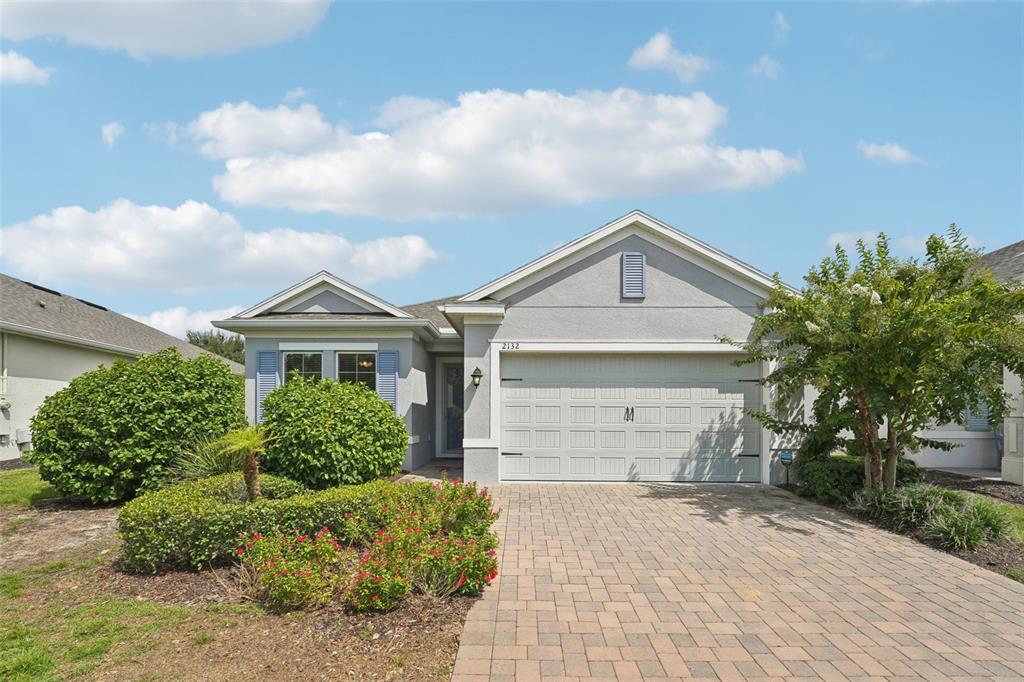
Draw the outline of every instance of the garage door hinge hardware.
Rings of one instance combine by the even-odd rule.
[[[740,379],[736,381],[739,383],[759,383],[762,381],[759,379]]]
[[[523,379],[521,378],[507,378],[503,377],[499,380],[504,381],[523,381]]]
[[[504,456],[523,456],[523,452],[502,452],[501,454]]]

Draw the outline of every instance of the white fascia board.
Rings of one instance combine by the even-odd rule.
[[[412,319],[351,320],[295,319],[269,318],[241,319],[231,318],[229,319],[210,322],[214,327],[246,335],[254,331],[293,330],[322,330],[326,329],[367,330],[396,329],[409,330],[424,329],[433,337],[439,337],[440,333],[432,323],[426,320]]]
[[[609,223],[459,298],[457,302],[473,302],[489,296],[503,297],[508,295],[515,285],[541,272],[546,276],[550,274],[548,267],[565,260],[563,268],[580,259],[568,260],[573,256],[630,228],[640,227],[644,232],[661,238],[670,251],[720,275],[728,274],[727,279],[758,295],[765,296],[774,288],[774,282],[770,276],[753,267],[640,211],[635,211]],[[786,286],[789,290],[795,293],[796,289]],[[700,261],[694,261],[694,256],[699,257]]]
[[[451,314],[472,315],[504,315],[506,308],[505,303],[482,303],[469,302],[465,303],[451,303],[438,307],[442,312]]]
[[[137,357],[143,355],[145,351],[69,335],[36,328],[20,324],[3,321],[0,324],[0,331],[15,334],[32,337],[55,342],[97,350],[101,350],[129,357]]]
[[[391,314],[399,318],[409,319],[414,318],[411,314],[345,281],[326,271],[321,271],[308,278],[270,297],[250,308],[239,313],[236,317],[243,319],[251,318],[293,299],[297,299],[310,290],[324,284],[330,285],[354,298],[356,302],[365,304]]]

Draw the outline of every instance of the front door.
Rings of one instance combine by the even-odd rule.
[[[442,451],[445,456],[459,456],[463,455],[464,403],[464,366],[460,364],[444,365],[444,439]]]

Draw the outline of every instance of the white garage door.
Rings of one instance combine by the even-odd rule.
[[[760,389],[755,382],[757,366],[733,367],[731,355],[649,355],[645,354],[587,355],[503,353],[501,359],[501,478],[507,480],[654,481],[760,481],[759,451],[760,431],[758,424],[744,413],[744,408],[757,408]]]

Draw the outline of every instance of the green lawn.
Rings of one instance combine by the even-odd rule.
[[[1024,507],[1011,504],[1000,504],[1005,510],[1010,520],[1012,526],[1011,537],[1019,542],[1024,543]]]
[[[59,497],[58,492],[49,484],[43,481],[35,468],[0,472],[0,505],[6,505],[31,506],[43,500]]]

